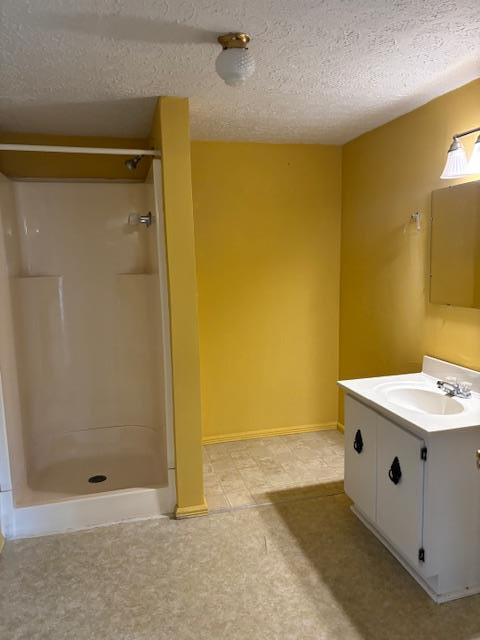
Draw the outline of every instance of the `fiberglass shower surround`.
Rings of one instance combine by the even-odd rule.
[[[149,452],[160,451],[158,432],[160,418],[159,349],[157,283],[150,230],[126,227],[129,210],[144,211],[147,207],[144,184],[87,184],[22,182],[15,184],[21,271],[14,280],[14,310],[21,404],[27,433],[29,486],[51,494],[84,493],[94,490],[149,484],[162,484],[162,465],[156,465]],[[93,475],[106,475],[106,484],[101,487],[90,487],[87,480]],[[143,439],[147,455],[141,455]]]
[[[16,369],[6,373],[16,377],[20,410],[21,435],[7,419],[7,440],[21,439],[23,452],[23,479],[17,471],[18,453],[10,463],[13,480],[12,508],[63,502],[81,497],[117,494],[120,490],[165,488],[169,494],[161,511],[173,510],[171,436],[168,415],[168,335],[162,326],[166,317],[161,281],[164,267],[158,245],[162,238],[156,224],[147,224],[140,219],[148,215],[150,223],[157,220],[154,188],[152,183],[111,183],[11,182],[14,206],[1,208],[13,321]]]

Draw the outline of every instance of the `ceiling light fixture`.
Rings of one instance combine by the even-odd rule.
[[[473,134],[480,131],[480,126],[452,136],[453,140],[448,151],[446,163],[443,171],[441,175],[441,179],[453,179],[466,176],[473,174],[480,173],[480,134],[478,137],[474,146],[470,160],[468,160],[465,149],[459,138]]]
[[[241,84],[255,72],[255,61],[248,49],[248,44],[251,39],[249,34],[239,32],[220,35],[217,39],[222,48],[222,52],[218,56],[216,60],[216,70],[218,74],[224,81],[227,85],[236,86]]]

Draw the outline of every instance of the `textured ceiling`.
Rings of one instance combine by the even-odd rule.
[[[116,0],[2,0],[0,4],[0,126],[2,130],[88,135],[143,136],[149,132],[155,95],[190,96],[192,137],[198,139],[226,139],[342,143],[480,75],[480,0]],[[257,61],[257,73],[243,87],[226,87],[214,72],[214,60],[220,50],[215,35],[230,30],[246,30],[254,36],[250,47]]]

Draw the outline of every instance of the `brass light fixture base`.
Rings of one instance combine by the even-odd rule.
[[[249,43],[251,39],[250,35],[246,33],[236,32],[221,35],[216,39],[219,43],[224,49],[241,48],[247,48]]]

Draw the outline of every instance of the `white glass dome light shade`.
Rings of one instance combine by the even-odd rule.
[[[252,38],[248,33],[240,32],[231,32],[218,36],[217,41],[222,46],[222,50],[216,60],[216,70],[218,74],[224,81],[227,85],[236,86],[241,84],[255,72],[255,62],[253,57],[248,50],[248,44]]]
[[[473,148],[472,154],[469,161],[467,166],[467,170],[469,174],[480,174],[480,136],[478,136]]]
[[[247,48],[226,48],[221,51],[216,60],[216,71],[226,84],[232,86],[237,86],[241,84],[255,72],[255,60]]]
[[[455,138],[452,143],[447,154],[447,158],[445,166],[440,178],[443,179],[452,179],[464,176],[468,174],[467,164],[468,164],[466,152],[461,142]]]

